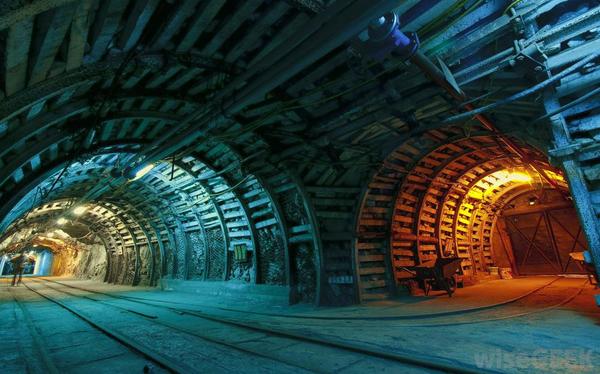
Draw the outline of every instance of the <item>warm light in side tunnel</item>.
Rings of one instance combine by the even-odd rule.
[[[61,217],[57,219],[56,223],[59,225],[63,225],[67,223],[67,219],[63,217]]]
[[[82,206],[78,206],[73,209],[73,214],[79,216],[86,212],[87,208],[88,207]]]
[[[519,182],[528,182],[532,181],[532,177],[528,174],[523,172],[513,172],[508,174],[507,179],[508,181]]]
[[[545,173],[551,178],[559,182],[565,182],[565,180],[563,176],[550,170],[545,170]]]
[[[468,195],[470,197],[479,200],[483,200],[487,195],[491,194],[499,187],[508,183],[531,183],[534,179],[525,171],[518,171],[500,170],[479,181],[469,190]]]

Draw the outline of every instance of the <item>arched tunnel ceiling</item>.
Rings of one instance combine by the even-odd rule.
[[[4,16],[5,46],[12,47],[13,40],[26,40],[20,45],[5,49],[7,62],[3,80],[6,97],[0,108],[5,141],[0,156],[5,166],[0,180],[4,191],[20,187],[33,174],[38,174],[48,167],[112,144],[141,144],[144,151],[160,146],[162,150],[155,157],[186,151],[193,139],[200,137],[235,145],[243,156],[262,150],[276,160],[285,159],[287,163],[323,170],[335,165],[346,167],[376,162],[416,125],[433,126],[452,111],[454,104],[442,91],[400,58],[390,58],[378,64],[366,64],[354,60],[346,45],[335,35],[351,31],[332,30],[326,20],[347,18],[345,27],[359,30],[373,16],[390,9],[394,2],[378,1],[369,6],[361,2],[337,3],[322,10],[317,17],[307,8],[293,4],[254,0],[243,4],[231,1],[163,3],[96,2],[90,1],[57,3],[63,7],[47,10],[34,4]],[[453,29],[435,28],[439,16],[429,23],[408,4],[399,8],[406,31],[427,30],[421,36],[421,48],[429,52],[453,34],[465,34],[468,28],[460,23]],[[512,126],[525,123],[541,111],[538,103],[507,105],[498,116],[500,125]],[[436,55],[451,63],[459,80],[463,70],[474,69],[464,62],[475,56],[475,50],[452,51],[445,45]],[[328,24],[307,40],[289,34],[302,24]],[[285,38],[315,51],[302,60],[292,60],[303,48],[286,57],[281,57],[291,46],[284,43]],[[493,79],[517,80],[520,75],[517,68]],[[500,6],[500,1],[489,9],[477,9],[492,17]],[[517,92],[527,80],[519,84],[501,84]],[[32,25],[43,22],[49,26],[49,34]],[[32,53],[39,44],[45,54],[28,53],[27,40]],[[279,57],[278,69],[264,70]],[[331,44],[318,46],[321,37],[331,39]],[[292,69],[284,72],[287,62],[296,62]],[[166,137],[181,133],[177,143]],[[485,86],[488,80],[482,78],[476,82]],[[444,10],[454,15],[455,7]],[[344,176],[339,171],[332,181]],[[192,18],[195,9],[200,16]]]
[[[597,1],[488,1],[440,2],[373,0],[335,1],[318,0],[102,1],[12,1],[3,2],[0,15],[0,218],[3,231],[21,227],[27,211],[56,205],[68,216],[73,203],[93,204],[85,223],[107,237],[107,247],[116,250],[125,243],[137,257],[142,246],[157,255],[156,273],[187,277],[196,272],[206,278],[227,279],[235,275],[306,289],[314,287],[316,300],[347,286],[354,275],[360,276],[360,267],[347,262],[356,246],[371,247],[393,228],[381,226],[393,219],[397,197],[424,180],[431,181],[423,196],[440,186],[450,197],[449,183],[477,183],[477,175],[519,167],[558,171],[548,164],[546,153],[556,146],[559,155],[571,148],[551,141],[557,130],[539,118],[550,110],[546,91],[540,90],[501,105],[495,104],[588,57],[584,47],[597,43],[597,33],[591,29],[599,14]],[[418,33],[420,52],[436,65],[447,85],[457,88],[459,96],[436,84],[419,64],[396,50],[379,59],[362,47],[357,36],[377,17],[394,10],[402,31]],[[207,258],[218,254],[207,243],[215,241],[229,250],[242,243],[254,254],[250,271],[223,254],[217,269],[202,263],[189,248],[201,242]],[[589,64],[558,81],[557,100],[571,101],[595,82],[596,60],[589,59]],[[581,114],[596,113],[597,107],[584,101],[568,108],[584,146],[595,134]],[[483,120],[470,116],[449,122],[448,117],[492,103]],[[152,171],[137,181],[129,181],[132,172],[152,163]],[[592,149],[583,161],[591,165],[585,176],[594,176]],[[360,228],[364,212],[370,221],[362,236]],[[424,217],[428,205],[419,202],[418,212]],[[198,231],[200,239],[180,239]],[[177,256],[167,248],[183,248]]]

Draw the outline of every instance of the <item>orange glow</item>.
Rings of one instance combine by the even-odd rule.
[[[468,195],[470,197],[477,200],[482,200],[487,196],[491,194],[501,186],[510,183],[530,183],[534,180],[527,171],[517,171],[502,170],[495,172],[480,180],[469,190]]]
[[[508,180],[514,182],[528,182],[532,181],[532,177],[529,174],[521,172],[512,172],[514,173],[509,173],[507,177]]]
[[[564,177],[560,174],[553,172],[549,170],[544,170],[546,174],[547,175],[552,179],[553,179],[559,182],[563,182],[564,184],[565,180]]]

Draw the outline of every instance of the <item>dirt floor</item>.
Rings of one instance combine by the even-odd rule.
[[[55,278],[54,280],[86,289],[167,302],[180,307],[265,327],[356,345],[387,352],[395,352],[465,367],[478,368],[485,371],[521,373],[559,372],[600,373],[600,333],[600,309],[594,303],[593,295],[600,292],[592,288],[585,278],[540,277],[490,281],[459,290],[452,298],[442,294],[428,297],[408,297],[366,305],[342,308],[318,308],[307,305],[288,306],[270,303],[242,301],[178,291],[166,291],[109,285],[97,282]],[[5,315],[11,302],[3,291],[0,309]],[[304,360],[324,360],[318,356],[307,356]],[[0,287],[8,287],[4,279]]]

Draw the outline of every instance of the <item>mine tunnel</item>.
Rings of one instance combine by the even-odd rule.
[[[110,0],[0,1],[0,318],[3,340],[0,371],[14,373],[151,373],[442,372],[447,373],[598,372],[600,233],[600,3],[596,0],[492,0],[436,1],[414,0]]]

